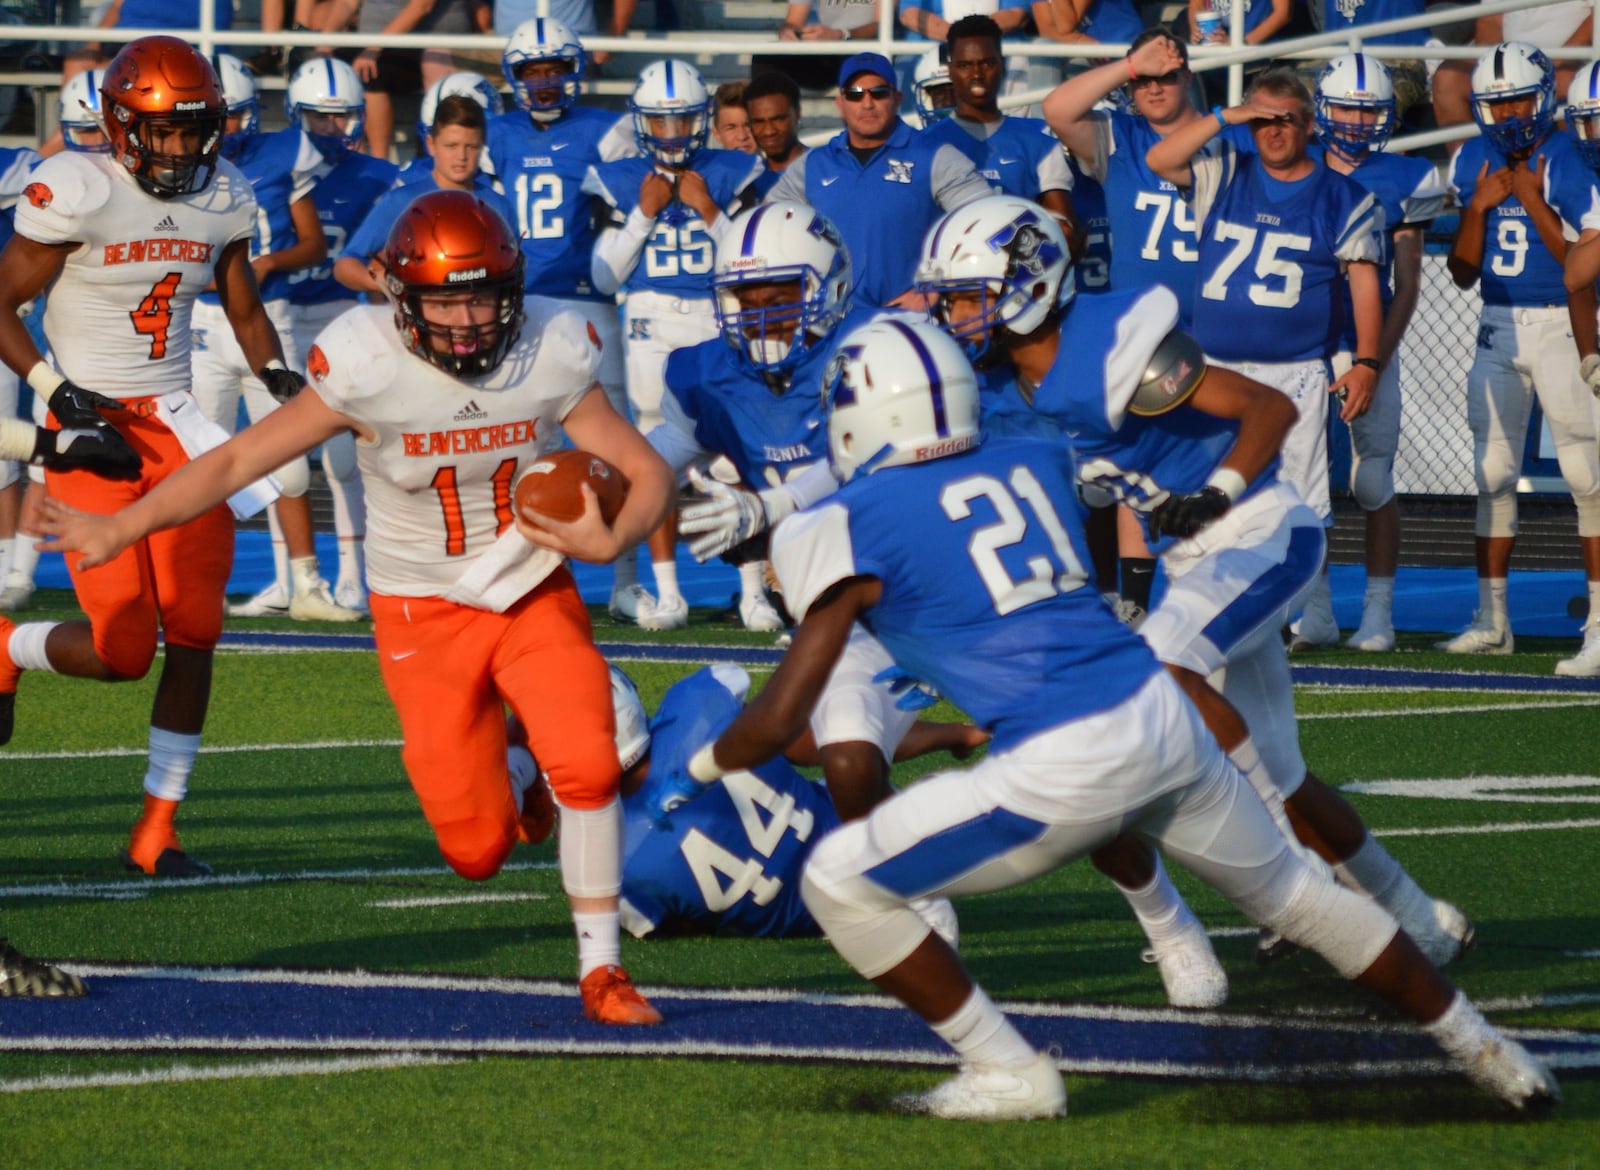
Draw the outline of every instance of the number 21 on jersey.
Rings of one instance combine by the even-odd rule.
[[[950,521],[959,522],[972,518],[974,500],[986,500],[997,518],[972,533],[966,549],[1000,617],[1060,593],[1071,592],[1085,585],[1087,575],[1064,524],[1039,480],[1027,466],[1014,467],[1005,481],[983,474],[966,477],[946,485],[940,495],[940,504]],[[1014,578],[1000,555],[1005,550],[1023,544],[1030,534],[1030,525],[1023,506],[1034,515],[1053,556],[1042,552],[1027,557],[1023,563],[1026,576]]]

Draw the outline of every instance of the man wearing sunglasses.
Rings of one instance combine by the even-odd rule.
[[[790,164],[766,196],[766,202],[787,200],[810,204],[837,225],[852,258],[855,274],[852,298],[856,307],[891,306],[924,308],[921,298],[911,290],[923,233],[944,212],[993,192],[968,157],[955,147],[920,135],[898,117],[901,98],[891,62],[879,53],[862,53],[846,59],[840,69],[837,105],[846,129],[823,146],[813,149]]]

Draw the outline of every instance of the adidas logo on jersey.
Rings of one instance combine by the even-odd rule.
[[[162,219],[153,230],[159,232],[175,232],[180,230],[178,226],[169,214]]]
[[[486,418],[488,414],[473,401],[469,400],[466,406],[456,413],[453,417],[453,421],[464,422]]]

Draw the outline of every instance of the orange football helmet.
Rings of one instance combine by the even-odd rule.
[[[408,349],[457,377],[478,377],[497,369],[518,337],[523,321],[523,255],[517,235],[496,210],[469,191],[437,190],[417,197],[402,211],[391,229],[380,257],[385,269],[385,287],[396,308],[396,324]],[[476,300],[482,307],[470,318],[460,306]],[[482,301],[492,299],[492,316],[486,321],[477,320],[489,306]],[[432,319],[425,312],[424,300],[433,311]]]
[[[218,81],[207,59],[185,41],[173,36],[148,36],[125,45],[106,69],[101,91],[103,115],[113,157],[128,169],[146,192],[158,198],[167,199],[203,191],[214,175],[228,110]],[[172,137],[183,136],[182,150],[172,150]]]

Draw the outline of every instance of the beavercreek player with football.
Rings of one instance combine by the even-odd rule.
[[[672,473],[633,427],[613,411],[595,377],[601,355],[594,333],[578,315],[522,291],[523,260],[516,234],[490,206],[469,192],[442,190],[421,195],[401,213],[379,258],[391,306],[357,306],[327,326],[307,356],[311,388],[115,516],[91,516],[66,506],[49,508],[43,524],[52,548],[72,550],[74,563],[93,567],[143,535],[183,522],[296,455],[346,430],[354,432],[369,505],[368,568],[375,637],[385,684],[401,718],[406,770],[447,862],[462,876],[478,881],[494,876],[518,840],[540,841],[551,829],[551,809],[522,801],[535,776],[508,770],[505,702],[546,774],[561,811],[560,868],[577,930],[583,1011],[591,1019],[614,1024],[653,1024],[661,1019],[619,965],[621,808],[609,675],[564,556],[605,564],[635,545],[666,516]],[[517,517],[512,496],[519,474],[557,446],[562,434],[617,469],[631,486],[613,524],[606,524],[593,500],[574,521]]]
[[[48,403],[55,426],[127,448],[131,459],[118,483],[58,461],[45,467],[50,496],[90,511],[108,512],[138,499],[208,443],[191,390],[192,308],[203,287],[213,283],[245,363],[277,398],[291,398],[304,383],[286,366],[280,340],[262,305],[248,254],[258,206],[246,178],[219,153],[228,111],[215,74],[203,55],[175,36],[151,36],[125,45],[104,72],[100,93],[108,144],[106,152],[65,151],[39,163],[16,205],[15,231],[0,260],[0,357]],[[88,621],[0,623],[0,743],[7,742],[20,673],[35,670],[111,682],[144,678],[155,660],[159,636],[165,647],[149,723],[144,808],[130,835],[124,862],[145,873],[187,877],[211,872],[182,849],[174,822],[196,760],[210,694],[214,646],[221,633],[225,587],[233,562],[234,518],[220,500],[186,514],[184,527],[153,537],[92,576],[73,571],[73,588]],[[20,318],[19,309],[48,288],[43,328],[52,352],[46,361]]]

